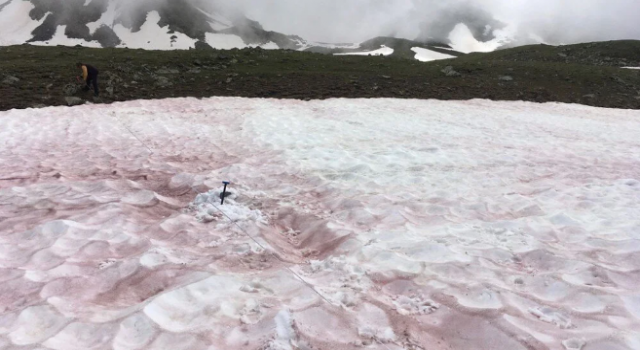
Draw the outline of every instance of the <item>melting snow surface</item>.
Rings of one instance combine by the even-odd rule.
[[[362,55],[366,56],[370,55],[375,56],[387,56],[393,54],[394,51],[395,50],[384,45],[382,45],[381,48],[373,51],[361,52],[336,53],[333,55]]]
[[[446,59],[455,58],[455,56],[445,54],[427,49],[416,47],[410,49],[416,53],[415,59],[423,62],[427,62],[437,60],[441,60]]]
[[[2,348],[101,349],[544,349],[638,349],[640,322],[640,140],[640,112],[571,105],[481,101],[349,100],[311,101],[214,98],[146,101],[0,112],[0,344]],[[219,203],[223,180],[231,181],[224,206]]]

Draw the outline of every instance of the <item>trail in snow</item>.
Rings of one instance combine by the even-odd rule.
[[[0,327],[0,345],[57,348],[158,349],[294,349],[309,346],[318,349],[636,349],[640,341],[640,275],[640,167],[640,112],[557,104],[391,100],[334,100],[309,102],[228,98],[132,101],[117,104],[0,112]],[[220,208],[218,195],[223,180],[233,181],[226,204]]]

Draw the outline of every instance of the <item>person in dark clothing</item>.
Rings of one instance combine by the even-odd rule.
[[[77,63],[77,67],[82,69],[83,79],[86,83],[85,91],[89,90],[91,84],[93,87],[95,96],[99,96],[98,81],[98,77],[99,71],[94,67],[90,65],[81,63]]]

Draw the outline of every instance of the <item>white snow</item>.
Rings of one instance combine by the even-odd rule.
[[[49,14],[45,14],[40,21],[32,20],[28,13],[35,7],[32,3],[27,1],[13,1],[4,7],[0,13],[0,46],[19,45],[24,43],[32,38],[31,32],[41,25]]]
[[[336,53],[334,55],[338,56],[343,55],[358,55],[369,56],[367,55],[376,56],[388,56],[394,53],[394,48],[390,48],[384,45],[381,45],[381,48],[373,51],[359,52]]]
[[[456,51],[464,53],[479,52],[491,52],[495,50],[506,43],[510,40],[510,32],[513,28],[506,28],[500,31],[495,31],[496,38],[487,42],[478,41],[473,35],[469,28],[464,24],[460,23],[454,27],[454,30],[449,34],[450,46]]]
[[[161,50],[184,50],[195,47],[196,39],[193,39],[184,34],[177,32],[170,34],[168,26],[162,27],[159,26],[160,16],[157,11],[152,11],[147,14],[146,20],[138,32],[134,32],[120,24],[116,24],[113,28],[114,32],[118,35],[122,42],[118,47],[124,47],[136,49]],[[175,36],[175,40],[171,38]]]
[[[410,49],[416,53],[415,59],[423,62],[427,62],[437,60],[441,60],[446,59],[455,58],[455,56],[443,54],[442,53],[423,48],[417,47]]]
[[[627,69],[640,70],[640,67],[623,67],[621,68]]]
[[[315,46],[333,49],[357,49],[361,47],[361,43],[352,43],[338,44],[332,43],[312,42],[307,42],[308,47]]]
[[[640,321],[639,277],[640,251],[640,111],[605,109],[575,105],[485,101],[349,100],[303,101],[229,98],[190,98],[0,112],[0,311],[0,344],[13,347],[149,349],[176,348],[240,349],[367,348],[566,349],[635,348]],[[223,180],[231,181],[225,205],[219,205],[219,194]]]
[[[52,38],[46,41],[33,42],[32,45],[45,46],[54,46],[58,45],[67,46],[72,46],[81,45],[87,47],[101,48],[101,44],[96,41],[87,41],[83,39],[79,39],[69,38],[65,35],[66,26],[63,25],[58,26],[54,35]]]
[[[228,34],[206,33],[205,42],[215,49],[226,50],[236,48],[242,49],[247,47],[250,45],[245,44],[241,37],[236,35]]]
[[[280,48],[275,42],[267,42],[266,44],[260,45],[261,48],[267,50],[276,50]]]
[[[280,48],[276,43],[272,42],[268,42],[263,44],[246,44],[241,37],[236,35],[231,34],[209,33],[205,33],[205,42],[215,49],[224,50],[228,50],[236,48],[241,49],[249,47],[260,47],[267,50],[275,50]]]

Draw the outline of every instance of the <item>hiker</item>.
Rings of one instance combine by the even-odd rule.
[[[84,90],[87,91],[90,89],[90,85],[94,86],[93,87],[95,96],[99,96],[98,81],[97,83],[99,71],[94,67],[90,65],[81,63],[77,63],[77,67],[82,69],[83,75],[83,79],[86,83]]]

